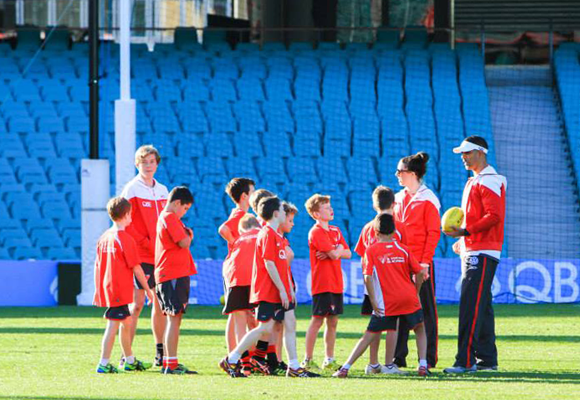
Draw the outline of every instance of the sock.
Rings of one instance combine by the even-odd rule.
[[[163,343],[157,343],[156,346],[156,352],[157,356],[161,356],[162,357],[164,352]]]
[[[167,368],[168,364],[168,357],[164,356],[162,360],[163,360],[162,363],[162,368],[165,369]]]
[[[300,368],[300,363],[299,365],[298,359],[292,359],[294,360],[289,360],[289,362],[288,364],[290,368],[296,370]]]
[[[380,367],[380,364],[376,363],[378,364],[368,364],[374,369],[376,369]]]
[[[256,348],[254,356],[260,358],[265,359],[267,353],[268,347],[268,342],[259,340],[257,343]]]
[[[173,370],[174,369],[178,367],[178,358],[176,357],[167,357],[167,367]]]
[[[125,362],[128,364],[133,364],[135,361],[135,357],[132,355],[130,356],[125,357]]]
[[[325,359],[325,363],[328,364],[332,363],[335,359],[331,357],[326,357]]]
[[[251,367],[250,360],[250,353],[247,351],[246,351],[242,354],[241,359],[243,369],[244,368],[249,368]]]
[[[276,350],[276,346],[274,345],[269,345],[267,349],[267,361],[271,368],[277,368],[279,361],[277,357]]]
[[[347,370],[349,370],[350,369],[352,365],[348,363],[344,363],[346,364],[343,364],[341,368]]]
[[[228,356],[228,362],[231,364],[237,364],[240,359],[243,356],[234,350]]]
[[[109,363],[109,359],[102,358],[100,361],[100,365],[104,367],[106,367]]]
[[[426,367],[428,366],[427,361],[426,359],[420,359],[419,362],[419,366],[422,367]]]

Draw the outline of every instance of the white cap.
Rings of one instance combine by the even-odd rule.
[[[453,152],[457,154],[468,152],[475,150],[478,150],[483,152],[487,155],[488,151],[489,150],[484,147],[471,142],[467,140],[464,140],[459,147],[453,148]]]

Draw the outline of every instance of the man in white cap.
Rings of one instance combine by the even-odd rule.
[[[499,262],[503,243],[507,181],[505,177],[498,174],[494,168],[487,163],[488,145],[484,138],[477,136],[469,136],[453,152],[460,155],[466,169],[474,172],[474,176],[467,181],[462,198],[462,207],[465,217],[461,227],[456,227],[446,234],[451,237],[460,239],[453,246],[454,251],[462,258],[462,278],[460,302],[458,336],[458,348],[454,365],[443,372],[453,374],[473,372],[479,370],[497,370],[497,349],[495,343],[495,327],[491,288],[497,266]]]

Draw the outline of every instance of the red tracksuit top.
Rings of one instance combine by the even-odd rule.
[[[465,214],[463,226],[471,235],[463,237],[465,252],[488,250],[501,252],[504,236],[505,209],[506,201],[507,179],[503,176],[498,174],[493,167],[488,166],[478,174],[468,180],[464,189],[461,207]]]
[[[395,196],[394,218],[405,225],[407,236],[407,246],[419,263],[431,264],[440,236],[440,202],[434,193],[425,185],[421,185],[417,192],[413,197],[406,189],[400,191]]]
[[[121,196],[128,200],[132,206],[132,222],[125,230],[134,238],[137,243],[140,258],[143,263],[155,264],[155,244],[157,220],[159,216],[166,204],[168,196],[168,191],[166,187],[155,180],[155,185],[152,187],[147,186],[140,176],[138,175],[127,183],[122,191]]]

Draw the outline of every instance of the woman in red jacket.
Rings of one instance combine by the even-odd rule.
[[[396,221],[404,224],[407,232],[407,244],[413,255],[422,266],[428,270],[429,278],[424,281],[420,291],[420,297],[424,315],[424,321],[427,334],[427,360],[430,368],[435,368],[437,361],[438,333],[438,320],[435,293],[435,280],[433,258],[440,236],[440,202],[434,193],[422,181],[426,173],[429,154],[422,152],[402,158],[397,167],[396,175],[400,185],[405,188],[395,195],[395,207],[394,216]],[[394,363],[400,367],[405,367],[408,353],[407,340],[410,327],[400,325]]]

